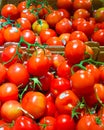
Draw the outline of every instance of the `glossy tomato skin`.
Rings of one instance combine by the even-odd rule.
[[[46,100],[45,95],[40,92],[28,91],[30,92],[27,92],[24,96],[22,100],[22,105],[23,109],[24,109],[34,117],[34,119],[38,119],[44,115],[46,108]]]
[[[68,18],[65,18],[61,19],[57,24],[56,22],[55,29],[57,33],[57,34],[61,35],[59,34],[66,33],[70,33],[72,30],[72,23]]]
[[[56,119],[54,117],[48,116],[43,116],[45,117],[41,118],[39,122],[40,126],[39,128],[42,130],[55,130],[55,123]],[[44,126],[45,125],[47,126]]]
[[[21,32],[19,28],[15,27],[7,27],[4,31],[4,38],[6,42],[19,42],[20,38],[20,36]]]
[[[2,32],[0,32],[0,46],[1,46],[5,43],[5,39]]]
[[[5,82],[7,83],[3,83],[0,87],[0,100],[3,102],[5,102],[9,100],[18,100],[18,88],[15,84],[11,83],[7,82],[9,83]]]
[[[0,64],[0,84],[1,84],[6,81],[6,77],[7,71],[5,66],[1,63]]]
[[[69,130],[75,130],[75,124],[74,120],[70,115],[66,114],[59,114],[61,115],[57,116],[55,123],[55,130],[64,130],[62,129]]]
[[[66,90],[62,92],[56,97],[55,102],[56,107],[58,112],[61,114],[69,114],[70,115],[72,111],[72,109],[76,106],[79,101],[79,100],[76,94],[71,90]]]
[[[18,18],[19,17],[19,13],[17,7],[13,4],[6,4],[6,6],[5,4],[1,10],[1,15],[7,18],[9,17],[11,17],[9,18],[14,20]]]
[[[23,64],[19,63],[15,63],[11,65],[8,69],[7,73],[7,77],[8,81],[10,81],[12,83],[16,84],[18,87],[20,84],[20,87],[25,87],[25,86],[28,82],[29,81],[29,77],[30,77],[28,72],[26,68]]]
[[[69,62],[69,63],[73,64],[78,63],[82,60],[84,59],[84,54],[86,47],[83,41],[79,40],[72,40],[68,42],[65,48],[65,55],[67,59]]]
[[[78,95],[80,96],[78,97],[83,96],[84,96],[92,93],[94,90],[93,85],[94,87],[95,81],[94,77],[89,71],[83,70],[79,70],[77,71],[72,75],[70,79],[71,81],[72,87],[72,91],[76,93]]]
[[[15,121],[13,128],[13,130],[34,130],[32,129],[36,130],[40,130],[39,129],[38,123],[37,125],[36,122],[30,118],[26,116],[19,116]]]
[[[70,12],[67,10],[63,8],[61,8],[57,10],[60,12],[62,18],[66,18],[70,19]]]
[[[104,44],[104,29],[100,29],[96,31],[92,34],[92,41],[99,42],[99,43],[102,47]]]
[[[70,85],[71,87],[70,83],[71,82],[67,79],[60,77],[56,77],[58,78],[54,78],[51,82],[50,90],[52,94],[53,94],[55,98],[62,92],[66,90],[67,90],[71,89]]]
[[[4,102],[1,107],[1,116],[3,120],[4,118],[4,121],[9,122],[13,122],[11,121],[18,119],[16,118],[20,116],[23,115],[23,113],[21,109],[22,105],[21,107],[20,101],[19,103],[17,100],[11,100]]]

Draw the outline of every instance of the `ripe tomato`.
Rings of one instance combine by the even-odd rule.
[[[5,17],[6,18],[11,17],[9,18],[14,20],[18,18],[19,17],[19,13],[17,7],[13,4],[6,4],[2,7],[1,11],[1,15]]]
[[[61,8],[57,10],[60,12],[62,18],[65,18],[70,19],[70,15],[71,15],[69,11],[63,8]]]
[[[104,83],[104,66],[102,64],[99,68],[100,72],[100,82],[103,83]]]
[[[4,38],[6,42],[19,42],[20,38],[20,34],[21,32],[19,28],[15,27],[7,27],[4,31]]]
[[[22,100],[22,106],[24,110],[25,110],[30,114],[36,119],[38,119],[44,115],[46,108],[46,99],[45,95],[40,92],[28,91],[30,92],[27,92],[24,96]]]
[[[55,31],[56,29],[57,34],[59,34],[59,35],[63,33],[70,33],[72,30],[72,23],[68,18],[64,18],[62,19],[58,22],[57,22],[55,26]]]
[[[18,98],[18,88],[15,84],[8,82],[4,83],[0,86],[0,101],[5,102],[9,100],[17,100]]]
[[[41,30],[39,35],[42,42],[43,43],[44,43],[51,37],[57,36],[56,32],[54,32],[56,31],[50,28],[43,30]]]
[[[23,64],[19,63],[15,63],[11,65],[8,69],[7,74],[7,78],[9,82],[10,80],[10,82],[15,84],[20,87],[26,87],[24,86],[28,83],[29,79],[29,74],[26,68]]]
[[[88,40],[88,38],[84,32],[80,31],[73,31],[70,35],[69,40],[73,40],[78,39],[84,42],[87,42]]]
[[[104,44],[104,29],[100,29],[98,30],[93,33],[91,39],[92,37],[92,41],[98,42],[102,47]]]
[[[25,41],[31,44],[34,44],[36,39],[36,35],[35,34],[32,30],[28,29],[23,30],[21,33],[22,38],[23,37]],[[24,46],[24,43],[23,44]],[[26,45],[25,44],[25,46],[26,46]]]
[[[89,71],[85,70],[79,70],[77,71],[72,75],[70,79],[71,81],[72,87],[72,91],[76,93],[79,97],[82,96],[88,95],[92,93],[94,90],[93,85],[94,87],[95,81],[94,77]]]
[[[71,87],[70,83],[71,82],[67,79],[60,77],[56,77],[58,78],[54,78],[51,82],[50,91],[53,95],[55,98],[62,92],[66,90],[67,90],[71,89],[70,85]]]
[[[69,40],[70,36],[70,33],[61,33],[63,34],[59,35],[59,39],[63,42],[63,45],[66,45]]]
[[[11,100],[4,102],[1,107],[1,116],[4,121],[9,122],[13,122],[11,121],[18,119],[16,118],[20,116],[23,115],[23,113],[21,109],[21,105],[18,101],[14,100]]]
[[[0,46],[4,45],[5,41],[5,39],[2,32],[0,32]]]
[[[16,19],[16,25],[18,25],[21,31],[27,29],[31,29],[31,25],[30,21],[26,18],[20,18]]]
[[[69,41],[66,45],[65,50],[65,55],[69,62],[69,63],[73,64],[78,63],[82,60],[83,60],[86,47],[85,43],[80,40],[73,40]]]
[[[47,45],[52,46],[63,46],[63,42],[60,40],[58,36],[52,36],[54,37],[50,37],[46,42]]]
[[[70,115],[65,114],[61,114],[56,118],[55,125],[55,130],[75,130],[75,125],[76,127],[74,120]]]
[[[1,63],[0,64],[0,83],[1,85],[4,81],[5,83],[7,71],[5,66]]]
[[[48,116],[43,116],[45,117],[41,118],[39,122],[40,126],[39,125],[40,130],[55,130],[54,126],[56,119],[54,117]]]
[[[71,114],[72,110],[77,104],[79,101],[79,100],[75,93],[71,90],[66,90],[62,92],[56,97],[55,103],[56,107],[56,109],[57,109],[59,113],[64,114]]]
[[[26,116],[19,116],[15,121],[13,128],[13,130],[34,130],[32,129],[36,130],[39,130],[38,124],[36,124],[36,122],[30,118]]]
[[[18,3],[17,8],[20,14],[25,8],[26,10],[26,1],[20,1],[22,2]]]

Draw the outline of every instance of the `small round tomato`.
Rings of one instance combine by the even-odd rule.
[[[74,120],[70,115],[65,114],[61,114],[56,118],[55,125],[55,130],[75,130],[75,125],[76,127]]]
[[[57,111],[62,114],[71,114],[72,110],[77,104],[79,101],[79,100],[75,93],[71,90],[66,90],[62,92],[56,97],[55,103]]]
[[[70,15],[69,11],[63,8],[61,8],[57,10],[60,12],[62,18],[66,18],[70,19]]]
[[[30,118],[26,116],[19,116],[15,121],[13,128],[13,130],[34,130],[32,129],[36,130],[39,130],[39,126],[38,125],[35,121]]]
[[[20,26],[19,27],[21,31],[27,29],[31,29],[31,25],[30,21],[26,18],[18,18],[16,21],[16,26]]]
[[[96,31],[92,34],[92,41],[98,42],[101,46],[104,46],[104,29],[100,29]]]
[[[63,34],[59,35],[59,39],[63,42],[63,45],[66,45],[69,40],[70,36],[70,33],[61,33]]]
[[[66,45],[65,50],[65,55],[69,62],[69,63],[73,64],[78,63],[82,60],[84,59],[84,55],[86,47],[85,43],[83,41],[79,40],[73,40],[69,41]]]
[[[22,100],[22,106],[24,110],[25,110],[35,118],[33,119],[38,119],[44,115],[46,108],[46,99],[45,95],[40,92],[28,91],[30,92],[27,92],[24,96]]]
[[[94,90],[93,85],[94,87],[95,81],[94,77],[89,71],[85,70],[79,70],[77,71],[72,75],[70,79],[71,81],[72,87],[72,91],[76,93],[79,97],[82,96],[88,95],[92,93]]]
[[[71,88],[70,81],[67,79],[60,77],[56,77],[58,78],[54,78],[51,82],[50,91],[53,95],[55,98],[62,92],[66,90],[72,89]]]
[[[48,28],[44,30],[41,30],[39,35],[42,42],[43,43],[44,43],[51,37],[57,36],[56,32],[54,32],[56,31],[50,28]]]
[[[32,26],[32,30],[37,33],[40,34],[41,31],[49,28],[49,26],[47,22],[48,21],[46,21],[43,19],[39,19],[37,20],[34,22],[33,22]]]
[[[20,116],[24,114],[23,113],[21,109],[21,105],[18,101],[14,100],[10,100],[5,102],[4,102],[1,107],[1,116],[3,120],[4,118],[4,121],[9,122],[13,122],[11,121],[18,119],[16,118]]]
[[[60,34],[58,35],[65,33],[70,33],[72,30],[72,23],[68,18],[64,18],[62,19],[58,22],[57,22],[55,26],[55,31],[56,29],[57,34]]]
[[[88,40],[88,38],[84,32],[80,31],[73,31],[70,35],[69,40],[73,40],[78,39],[84,42],[87,42]]]
[[[19,13],[17,7],[13,4],[6,4],[2,7],[1,11],[1,15],[5,17],[6,18],[8,18],[11,17],[9,18],[14,20],[18,18],[19,17]]]
[[[6,42],[19,42],[20,38],[20,33],[21,33],[19,28],[15,27],[7,27],[4,31],[4,38]]]
[[[15,63],[11,65],[8,69],[7,73],[7,77],[8,81],[10,81],[12,83],[17,84],[15,85],[22,87],[26,87],[24,86],[28,83],[29,79],[29,74],[26,67],[22,64],[20,63]]]
[[[4,45],[5,41],[5,39],[3,35],[4,34],[0,32],[0,46]]]
[[[18,98],[18,88],[15,84],[8,82],[4,83],[0,86],[0,101],[5,102],[9,100],[17,100]]]
[[[0,84],[1,84],[6,81],[6,77],[7,71],[5,66],[1,63],[0,64]]]
[[[18,3],[17,8],[20,14],[25,8],[26,10],[26,1],[20,1],[22,2]]]
[[[39,122],[40,126],[40,128],[39,126],[40,130],[55,130],[54,126],[55,127],[54,125],[56,120],[54,117],[48,116],[43,116],[45,117],[41,118]]]

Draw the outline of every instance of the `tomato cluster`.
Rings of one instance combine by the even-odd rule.
[[[93,5],[91,0],[56,0],[57,8],[55,9],[45,1],[28,0],[24,0],[17,5],[11,4],[7,4],[3,6],[1,10],[0,25],[0,97],[0,129],[9,130],[91,130],[104,130],[104,62],[96,61],[93,59],[94,51],[86,42],[90,41],[94,42],[98,42],[100,46],[104,46],[104,7],[94,10]],[[61,48],[62,46],[64,49],[64,53],[60,51],[52,50],[52,46]]]

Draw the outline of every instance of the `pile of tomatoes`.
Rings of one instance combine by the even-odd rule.
[[[20,2],[17,6],[13,4],[7,4],[3,6],[1,10],[0,25],[0,95],[0,129],[7,130],[104,130],[104,62],[96,61],[93,59],[94,53],[93,49],[85,43],[89,41],[98,42],[100,46],[104,46],[104,8],[102,7],[94,10],[91,0],[56,0],[57,7],[55,9],[45,1],[28,0]],[[59,52],[54,53],[48,48],[54,46],[60,47],[64,47],[64,53],[57,53]]]

